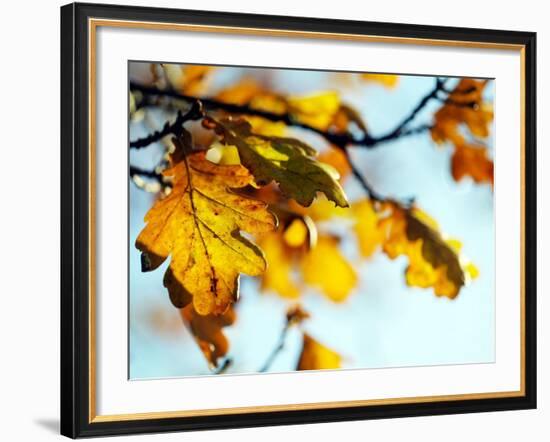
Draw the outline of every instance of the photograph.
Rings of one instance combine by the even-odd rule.
[[[167,378],[282,373],[309,370],[343,370],[495,363],[495,253],[494,164],[499,156],[494,147],[494,79],[401,73],[359,72],[196,64],[153,60],[128,60],[128,379],[139,381]]]

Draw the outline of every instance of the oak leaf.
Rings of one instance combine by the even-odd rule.
[[[245,120],[226,119],[219,121],[210,119],[205,125],[212,125],[224,144],[235,146],[238,150],[241,163],[253,174],[257,184],[263,186],[273,181],[277,182],[281,190],[287,197],[292,198],[304,206],[309,206],[316,197],[317,192],[323,193],[338,206],[347,207],[348,203],[344,191],[338,182],[338,173],[334,168],[315,159],[316,151],[305,143],[297,139],[262,135],[253,133],[250,124]]]
[[[470,176],[476,183],[488,182],[493,184],[494,170],[494,166],[493,162],[488,156],[488,151],[486,147],[466,144],[457,144],[451,160],[451,170],[453,178],[457,181],[461,180],[464,176]]]
[[[219,166],[206,160],[204,152],[192,152],[191,137],[185,130],[183,135],[174,141],[177,150],[171,155],[172,165],[162,174],[173,179],[172,192],[166,197],[157,201],[145,216],[146,225],[136,240],[136,247],[142,251],[142,266],[144,271],[154,270],[170,255],[172,260],[163,280],[174,305],[181,308],[192,300],[195,311],[202,315],[223,313],[238,296],[238,282],[240,273],[256,276],[264,272],[266,263],[263,253],[256,245],[241,235],[241,230],[253,234],[271,231],[276,224],[276,219],[266,208],[265,203],[236,194],[229,188],[241,188],[251,183],[253,179],[243,166]]]
[[[340,355],[331,349],[325,346],[306,333],[304,332],[302,348],[297,366],[297,370],[311,370],[334,369],[340,368],[341,366],[342,359]]]
[[[193,305],[189,304],[184,308],[180,309],[181,316],[188,325],[191,332],[195,338],[199,347],[212,368],[218,367],[218,359],[227,354],[229,347],[229,342],[223,333],[222,329],[234,323],[236,318],[235,310],[230,307],[227,311],[220,315],[209,314],[205,316],[199,314],[194,310]]]
[[[474,181],[479,183],[484,182],[493,183],[493,161],[489,158],[487,148],[483,146],[479,146],[468,143],[462,129],[465,126],[473,136],[482,139],[489,136],[489,125],[493,119],[493,111],[491,106],[483,101],[483,90],[488,82],[467,78],[461,80],[455,88],[449,95],[447,102],[435,113],[433,126],[431,130],[432,139],[437,143],[449,142],[455,146],[451,164],[452,175],[456,182],[466,176],[471,176]]]
[[[392,260],[402,255],[407,256],[409,260],[409,264],[406,270],[406,281],[408,285],[425,288],[433,287],[435,294],[439,296],[444,296],[454,299],[465,285],[472,279],[477,276],[477,269],[470,263],[460,256],[459,242],[445,239],[439,231],[436,222],[418,209],[404,209],[394,204],[388,208],[389,215],[381,220],[380,227],[384,229],[383,250]]]

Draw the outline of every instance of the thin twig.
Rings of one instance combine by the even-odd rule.
[[[438,98],[438,94],[443,91],[447,79],[441,79],[437,78],[435,86],[429,93],[424,96],[413,110],[391,131],[386,134],[375,139],[377,143],[379,143],[395,139],[403,135],[408,124],[412,122],[420,112],[432,99]],[[407,134],[418,133],[416,130],[414,132],[408,131]],[[422,130],[426,130],[424,125]]]
[[[343,151],[349,166],[351,170],[352,174],[360,184],[371,199],[375,201],[382,201],[387,199],[381,195],[377,192],[374,189],[366,179],[359,171],[352,160],[348,150],[344,149]]]
[[[277,344],[272,351],[263,365],[258,372],[267,372],[280,352],[284,349],[286,338],[292,324],[291,322],[287,321],[281,333]]]
[[[221,365],[213,370],[212,369],[212,374],[218,375],[226,372],[228,368],[230,368],[233,362],[233,360],[229,357],[224,359]]]

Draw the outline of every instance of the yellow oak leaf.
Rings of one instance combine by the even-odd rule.
[[[178,307],[183,307],[192,299],[195,311],[202,315],[223,313],[238,296],[238,281],[240,273],[256,276],[264,272],[266,264],[262,251],[250,241],[241,235],[241,231],[255,234],[271,231],[276,224],[276,219],[266,208],[266,204],[234,193],[229,188],[240,188],[252,183],[252,177],[243,166],[220,166],[206,160],[204,152],[192,152],[191,135],[184,130],[183,136],[173,140],[177,150],[171,155],[172,165],[162,174],[173,179],[172,191],[168,196],[157,201],[145,216],[146,225],[136,239],[136,247],[142,251],[142,267],[144,271],[154,270],[170,255],[171,260],[164,282],[169,291],[172,302]]]
[[[342,358],[339,354],[320,343],[308,334],[304,333],[303,336],[303,340],[302,349],[297,366],[297,370],[311,370],[336,369],[341,367]]]
[[[226,355],[229,348],[229,342],[222,331],[223,327],[229,326],[235,322],[236,316],[234,309],[230,307],[227,311],[220,315],[209,314],[205,316],[199,314],[194,310],[193,305],[189,304],[184,308],[180,309],[181,316],[195,338],[199,346],[210,366],[214,368],[218,366],[218,359]]]

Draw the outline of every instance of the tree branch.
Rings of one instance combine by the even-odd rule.
[[[148,170],[144,169],[134,166],[130,165],[129,171],[129,175],[133,178],[135,175],[149,178],[154,179],[162,183],[162,175],[155,170]]]
[[[340,149],[344,149],[351,145],[368,148],[372,148],[378,145],[400,137],[417,134],[428,130],[429,126],[423,125],[412,130],[405,130],[405,128],[427,104],[432,98],[438,98],[438,94],[445,91],[444,87],[447,80],[437,79],[434,88],[425,96],[421,100],[409,115],[394,129],[388,133],[378,137],[372,137],[367,131],[358,138],[347,132],[337,133],[326,131],[301,122],[288,113],[275,113],[253,108],[248,105],[240,105],[227,103],[211,98],[202,98],[185,95],[172,90],[163,90],[135,83],[130,84],[130,90],[140,92],[146,97],[162,96],[193,103],[199,100],[206,109],[223,110],[230,113],[253,116],[257,116],[272,122],[282,122],[289,126],[298,127],[316,133],[332,144]]]
[[[140,92],[145,97],[166,97],[191,103],[191,108],[185,115],[179,112],[175,122],[171,124],[167,122],[162,130],[130,143],[130,148],[141,148],[161,139],[165,136],[172,133],[177,135],[186,121],[199,119],[205,115],[203,108],[217,110],[222,110],[230,113],[260,117],[273,122],[282,122],[289,126],[298,127],[318,134],[345,154],[353,175],[357,180],[371,199],[379,202],[388,200],[388,198],[378,193],[374,189],[353,163],[349,155],[348,146],[355,146],[372,148],[380,144],[405,136],[409,136],[429,131],[434,126],[426,124],[411,128],[408,126],[433,98],[444,102],[451,101],[448,97],[444,100],[439,96],[441,93],[450,94],[445,85],[448,79],[437,78],[433,89],[426,94],[412,110],[394,129],[383,135],[374,138],[366,131],[358,138],[347,132],[337,133],[322,130],[299,121],[289,113],[280,114],[253,108],[248,105],[240,105],[227,103],[211,98],[200,98],[181,94],[172,90],[163,90],[135,83],[130,83],[130,90]],[[398,203],[404,206],[409,206],[415,201],[412,197]],[[148,173],[142,174],[145,176],[152,176]]]
[[[173,123],[166,122],[162,129],[162,130],[154,132],[146,137],[130,142],[130,148],[134,148],[138,149],[146,147],[151,144],[160,140],[164,137],[171,134],[177,136],[181,135],[181,130],[184,123],[191,120],[199,120],[204,114],[201,101],[197,99],[193,99],[191,102],[191,108],[184,114],[178,111],[176,119]]]

